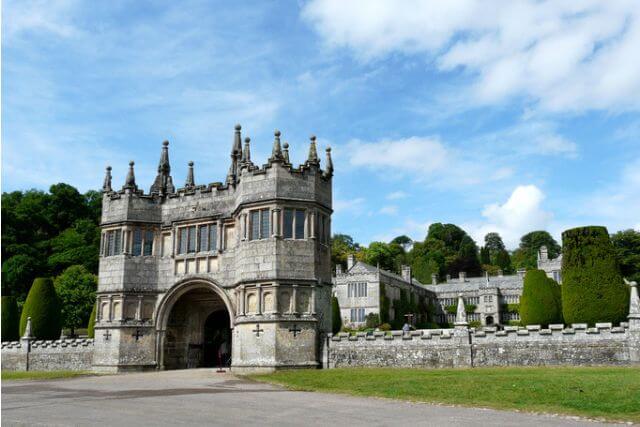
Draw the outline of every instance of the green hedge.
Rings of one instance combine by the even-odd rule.
[[[1,341],[16,341],[20,338],[19,331],[19,321],[20,319],[16,299],[11,296],[1,296]]]
[[[95,333],[94,329],[95,325],[96,312],[97,304],[94,304],[94,305],[89,318],[87,330],[87,334],[88,338],[93,338],[95,337]]]
[[[525,276],[524,281],[523,293],[519,305],[519,311],[521,323],[526,325],[537,324],[545,326],[551,323],[562,323],[562,316],[559,286],[554,280],[547,277],[546,273],[542,270],[528,270]]]
[[[339,303],[337,297],[333,296],[332,299],[332,332],[335,334],[341,331],[342,325],[342,321],[340,311]]]
[[[587,323],[592,325],[598,322],[611,322],[616,324],[625,321],[628,313],[629,293],[629,288],[624,284],[615,255],[613,246],[606,228],[598,226],[590,226],[571,229],[563,232],[562,289],[562,296],[564,320],[568,323]]]
[[[32,324],[32,334],[35,338],[43,340],[50,339],[59,339],[61,334],[61,309],[59,300],[54,288],[53,281],[49,278],[35,278],[24,305],[20,321],[20,335],[23,335],[27,324],[27,318],[31,316]]]

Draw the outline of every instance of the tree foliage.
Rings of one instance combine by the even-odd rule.
[[[521,323],[525,325],[538,324],[546,326],[552,323],[562,323],[562,310],[560,290],[560,286],[552,279],[548,278],[546,274],[543,270],[534,269],[528,270],[525,276],[523,291],[518,310],[521,318]]]
[[[62,305],[62,326],[71,330],[71,334],[74,335],[75,329],[88,324],[89,318],[92,310],[95,305],[95,294],[97,287],[97,276],[93,274],[83,266],[79,265],[75,265],[68,268],[54,280],[55,288]]]
[[[51,278],[36,278],[32,285],[22,310],[20,322],[20,335],[24,334],[29,316],[32,322],[32,335],[38,339],[59,339],[61,332],[61,312],[60,303]]]
[[[20,306],[24,302],[32,282],[37,277],[55,276],[71,265],[78,264],[84,265],[91,273],[97,273],[98,264],[99,232],[98,224],[100,219],[102,196],[100,192],[90,191],[83,195],[69,184],[53,184],[47,192],[35,190],[17,191],[2,194],[2,294],[16,297]]]
[[[354,242],[351,236],[344,234],[334,234],[331,240],[331,247],[332,251],[331,255],[332,263],[332,269],[335,270],[336,265],[341,265],[344,271],[346,270],[347,264],[347,255],[356,253],[359,248],[358,244]]]
[[[97,304],[94,304],[90,315],[87,327],[87,337],[90,338],[94,338],[95,336],[95,320],[96,316]]]
[[[587,323],[592,325],[598,322],[607,322],[618,323],[625,320],[628,313],[629,290],[623,281],[611,241],[606,228],[597,226],[569,229],[562,233],[563,245],[562,274],[563,279],[562,294],[563,315],[566,323]]]
[[[620,231],[611,236],[611,239],[616,252],[617,257],[623,277],[636,282],[640,283],[640,232],[632,229]]]
[[[15,341],[19,339],[19,322],[20,320],[15,297],[9,296],[1,296],[1,341]]]
[[[548,254],[550,258],[555,258],[560,254],[561,250],[560,246],[550,234],[546,231],[539,230],[525,234],[521,239],[518,249],[515,250],[511,258],[514,269],[533,269],[537,268],[537,258],[540,247],[546,246],[548,250]]]

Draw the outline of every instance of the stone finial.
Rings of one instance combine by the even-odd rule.
[[[463,294],[458,294],[458,299],[456,315],[454,326],[468,326],[467,317],[464,302],[462,295]]]
[[[234,140],[231,153],[231,164],[227,176],[227,184],[231,185],[235,185],[237,181],[238,173],[239,172],[238,163],[241,161],[242,153],[241,126],[242,125],[238,124],[234,126],[235,128]]]
[[[157,194],[163,196],[170,193],[174,193],[175,190],[170,173],[171,169],[169,159],[169,155],[168,151],[169,141],[165,140],[162,144],[162,149],[157,171],[157,175],[150,189],[150,194]]]
[[[327,177],[331,177],[333,176],[333,172],[334,170],[331,155],[331,147],[327,147],[326,150],[326,157],[325,176]]]
[[[112,170],[111,166],[107,166],[104,180],[102,189],[104,193],[107,193],[112,192],[112,177],[111,172]]]
[[[241,129],[241,125],[236,123],[235,127],[234,142],[232,150],[232,156],[237,156],[235,157],[239,159],[242,155],[242,150]]]
[[[242,162],[243,164],[247,164],[251,163],[250,142],[250,138],[246,137],[244,141],[244,148],[242,152]]]
[[[280,138],[281,134],[279,130],[275,130],[274,133],[274,140],[272,152],[272,157],[271,155],[270,161],[283,161],[283,156],[281,146]]]
[[[33,338],[32,331],[32,321],[30,315],[27,319],[27,321],[24,334],[23,333],[22,339],[31,339]]]
[[[185,184],[185,188],[191,188],[195,187],[194,172],[194,163],[193,161],[189,161],[188,166],[188,172]]]
[[[129,167],[128,171],[123,188],[124,189],[137,190],[137,186],[135,181],[134,164],[135,164],[133,160],[129,162]]]
[[[628,317],[631,321],[631,319],[636,319],[640,321],[640,300],[637,287],[637,282],[633,281],[628,281],[625,277],[624,281],[630,288],[630,298],[629,313]]]
[[[306,161],[307,165],[319,165],[319,159],[317,154],[316,141],[316,136],[311,134],[310,139],[310,144],[307,162]]]
[[[284,162],[288,164],[290,163],[289,154],[289,145],[286,141],[283,146],[283,158]]]

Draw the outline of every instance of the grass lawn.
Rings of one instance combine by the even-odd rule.
[[[535,412],[558,413],[611,420],[640,422],[640,367],[532,367],[528,368],[488,368],[425,370],[420,369],[356,368],[321,370],[291,370],[262,375],[251,375],[252,379],[278,384],[294,390],[316,391],[417,401]]]
[[[92,373],[85,371],[29,371],[25,372],[7,371],[1,371],[1,378],[3,381],[12,380],[30,380],[47,379],[68,378],[86,375],[91,375]]]

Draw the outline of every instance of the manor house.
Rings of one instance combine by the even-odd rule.
[[[102,227],[93,366],[98,371],[119,371],[153,369],[175,369],[208,366],[231,365],[233,370],[242,372],[267,371],[282,368],[314,367],[318,365],[321,333],[330,331],[331,265],[330,248],[333,167],[330,148],[326,148],[326,162],[321,170],[314,135],[311,139],[306,162],[295,168],[290,160],[288,143],[281,144],[279,131],[275,132],[271,156],[262,167],[252,162],[249,137],[242,141],[241,127],[237,124],[233,140],[229,170],[225,182],[197,184],[193,162],[189,162],[184,185],[177,189],[172,176],[167,141],[163,143],[155,180],[147,192],[138,186],[132,160],[121,190],[112,188],[111,168],[107,167],[103,188]]]
[[[502,324],[520,320],[517,307],[522,294],[524,271],[520,271],[514,275],[503,275],[500,271],[497,276],[467,277],[465,272],[460,272],[456,280],[447,275],[444,283],[438,283],[438,276],[433,274],[431,284],[426,285],[413,278],[410,266],[403,266],[401,276],[357,260],[353,254],[348,256],[347,271],[342,272],[342,266],[337,265],[334,280],[334,294],[338,298],[343,324],[356,327],[364,325],[367,317],[370,313],[381,314],[383,310],[388,310],[388,320],[403,323],[408,320],[416,326],[427,321],[440,324],[451,324],[455,323],[457,299],[461,295],[468,310],[467,320],[483,326]],[[549,259],[547,248],[542,246],[538,254],[538,267],[546,272],[548,276],[558,281],[560,277],[561,258]],[[397,318],[395,306],[403,298],[414,303],[419,309],[412,319],[402,319]],[[386,299],[389,303],[383,309],[383,301]],[[426,311],[430,311],[430,316],[425,316]]]

